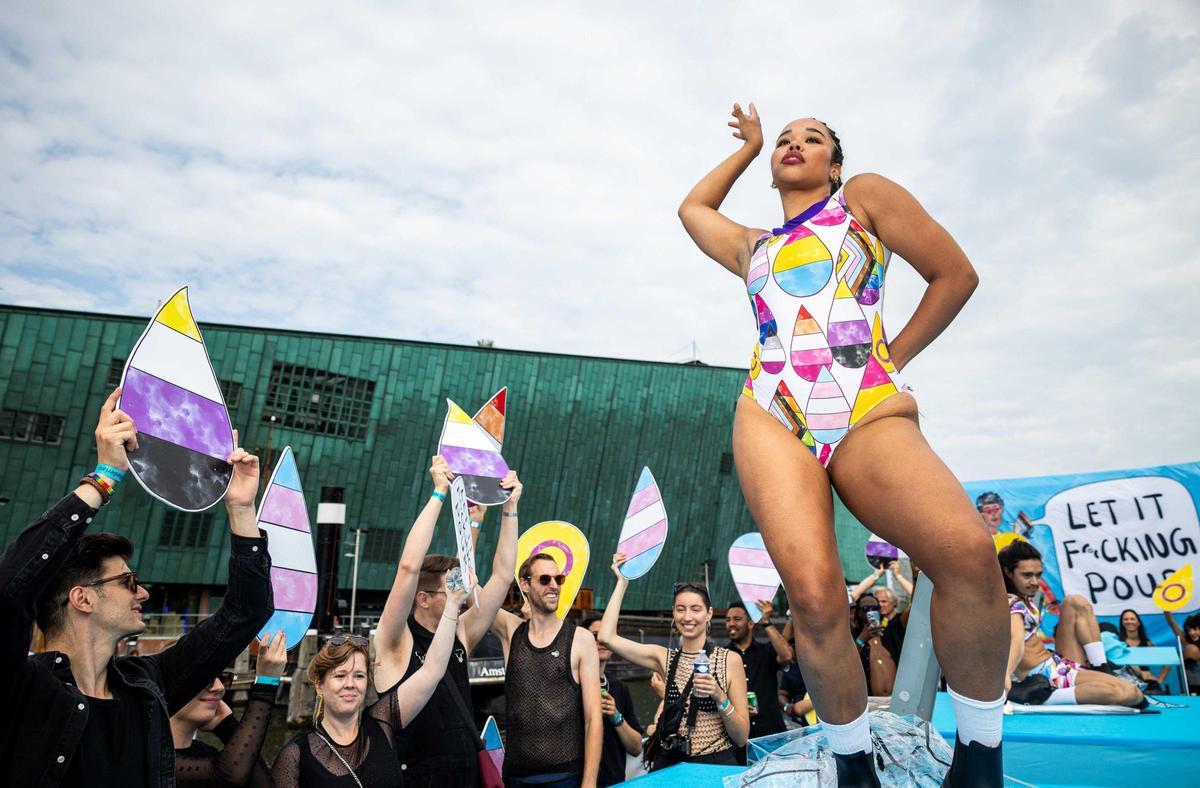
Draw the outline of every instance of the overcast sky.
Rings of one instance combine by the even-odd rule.
[[[877,171],[908,187],[955,236],[980,272],[981,286],[951,330],[908,367],[931,442],[964,480],[1120,468],[1200,459],[1200,357],[1188,336],[1200,298],[1200,7],[1193,2],[1119,3],[620,3],[283,3],[8,3],[0,23],[0,302],[142,315],[185,282],[200,320],[471,344],[485,336],[501,347],[656,360],[688,360],[744,368],[756,334],[742,283],[696,251],[674,215],[683,194],[735,146],[725,125],[732,101],[756,102],[769,137],[795,116],[827,119],[844,140],[847,173]],[[737,186],[725,209],[738,222],[770,227],[783,219],[764,154]],[[895,257],[886,294],[889,334],[897,334],[920,297],[923,281]]]

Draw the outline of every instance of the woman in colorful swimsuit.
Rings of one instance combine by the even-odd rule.
[[[947,785],[1001,785],[1000,742],[1006,641],[1004,592],[993,547],[960,483],[929,447],[919,430],[916,401],[900,380],[900,370],[946,328],[974,290],[978,278],[961,248],[906,190],[879,175],[863,174],[842,182],[843,154],[838,136],[823,122],[803,117],[784,126],[770,155],[771,185],[779,191],[786,223],[773,230],[742,226],[718,212],[726,194],[763,148],[762,126],[752,104],[747,114],[735,103],[730,125],[743,145],[695,186],[678,209],[683,225],[700,249],[745,282],[759,333],[749,372],[736,409],[733,440],[736,465],[745,499],[784,582],[797,626],[796,654],[837,763],[840,785],[876,785],[866,713],[867,688],[845,617],[844,584],[834,536],[831,487],[870,530],[907,552],[933,580],[932,621],[935,648],[954,700],[959,738]],[[929,284],[905,329],[890,341],[884,331],[880,310],[890,250],[905,258]]]
[[[1044,702],[1047,706],[1083,703],[1118,705],[1142,708],[1147,705],[1141,692],[1132,684],[1109,673],[1081,666],[1086,659],[1073,620],[1062,618],[1056,631],[1058,653],[1046,649],[1041,632],[1041,612],[1032,599],[1040,590],[1043,568],[1040,552],[1027,541],[1019,540],[1000,551],[998,558],[1008,593],[1011,638],[1005,689],[1010,687],[1013,674],[1020,682],[1035,674],[1045,676],[1054,691]],[[1069,595],[1064,601],[1064,608],[1075,609],[1075,598]]]

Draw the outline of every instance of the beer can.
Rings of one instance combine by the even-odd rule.
[[[747,692],[747,698],[749,709],[753,712],[758,712],[758,704],[757,697],[755,692],[749,691],[751,692]]]

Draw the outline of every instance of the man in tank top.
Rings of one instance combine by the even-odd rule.
[[[523,487],[513,470],[499,484],[512,493],[503,507],[490,577],[459,618],[457,632],[444,676],[425,706],[406,727],[407,747],[401,764],[408,786],[415,788],[477,788],[480,778],[477,762],[479,732],[473,717],[467,664],[469,655],[491,626],[493,617],[507,595],[516,562],[518,519],[518,505]],[[452,476],[443,458],[434,457],[430,471],[434,486],[433,494],[408,533],[397,571],[397,575],[374,640],[377,657],[374,673],[375,690],[383,694],[421,669],[446,604],[446,573],[458,564],[458,558],[442,555],[426,555]]]
[[[504,764],[504,777],[507,788],[568,788],[597,786],[603,732],[598,654],[593,636],[586,630],[559,619],[556,614],[563,577],[552,556],[538,552],[522,563],[518,575],[520,589],[529,603],[531,615],[528,622],[501,609],[492,628],[508,646],[505,677],[507,743]]]

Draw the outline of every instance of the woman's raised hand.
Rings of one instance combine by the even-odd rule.
[[[463,585],[460,587],[456,586],[452,588],[447,583],[447,599],[445,609],[446,612],[453,611],[453,615],[457,616],[463,603],[470,594],[474,586],[476,579],[472,573],[468,576],[463,577]]]
[[[122,389],[117,388],[109,396],[101,408],[99,419],[95,431],[95,436],[98,463],[111,465],[124,472],[130,468],[125,449],[138,449],[136,428],[131,418],[116,406]]]
[[[627,578],[619,571],[619,567],[625,563],[628,559],[627,555],[623,553],[616,553],[613,557],[613,562],[611,568],[618,581],[627,581]]]
[[[734,103],[732,114],[734,119],[727,124],[734,129],[733,136],[744,141],[746,145],[760,150],[763,144],[763,137],[760,118],[752,101],[748,106],[749,114],[744,113],[739,103]]]
[[[257,661],[256,672],[257,676],[274,677],[282,676],[287,661],[286,638],[281,629],[272,635],[269,633],[260,640]]]
[[[240,444],[239,431],[234,428],[232,435],[235,448],[227,460],[233,467],[232,479],[225,496],[226,505],[253,510],[256,496],[259,490],[260,463],[258,457],[247,452]]]
[[[440,455],[436,455],[432,458],[429,472],[434,485],[435,491],[444,494],[448,491],[454,475],[451,471],[447,461]]]

